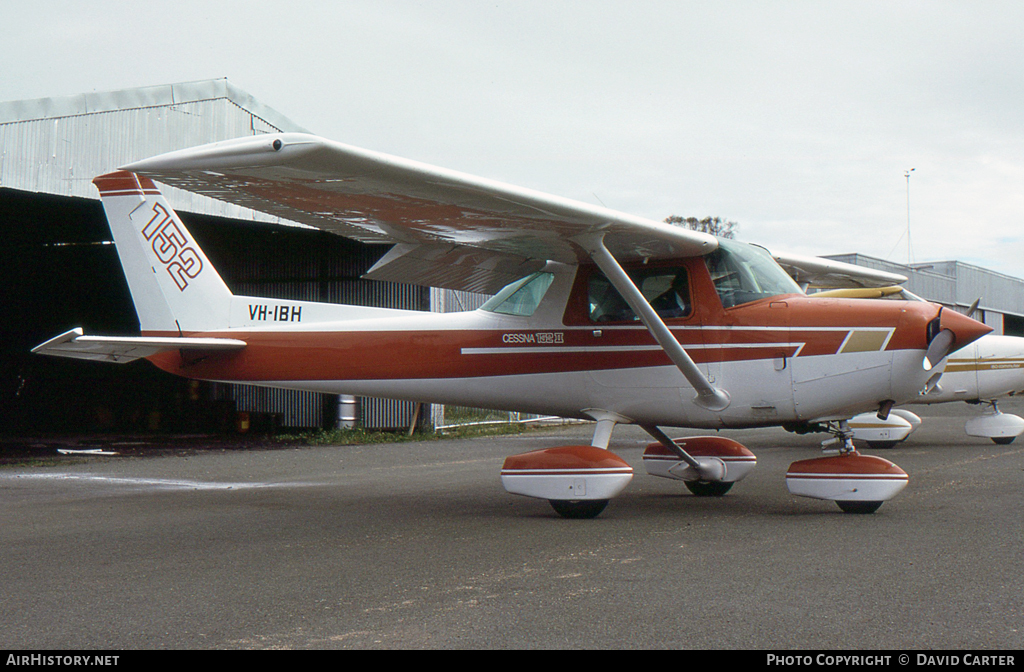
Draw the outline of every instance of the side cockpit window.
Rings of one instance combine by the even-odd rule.
[[[685,268],[651,268],[628,271],[630,277],[653,308],[662,319],[670,319],[686,317],[693,313],[688,278]],[[614,287],[603,274],[596,272],[590,276],[588,287],[589,311],[590,320],[597,323],[638,321],[639,319]]]

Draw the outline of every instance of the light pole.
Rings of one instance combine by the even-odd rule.
[[[908,251],[908,266],[912,261],[911,235],[910,228],[910,204],[909,181],[910,173],[916,169],[912,168],[905,171],[907,202],[907,229]]]

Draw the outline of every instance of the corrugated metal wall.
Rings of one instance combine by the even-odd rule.
[[[430,296],[430,308],[432,312],[448,313],[453,312],[460,312],[479,309],[492,295],[469,292],[436,288],[432,288]]]
[[[254,428],[258,430],[272,430],[281,427],[324,427],[324,395],[315,393],[247,385],[234,385],[216,384],[213,392],[215,400],[234,401],[236,410],[265,416],[270,426]]]
[[[954,289],[957,304],[969,306],[980,297],[982,308],[1024,317],[1024,287],[1020,279],[968,264],[956,261],[947,261],[924,265],[914,265],[915,270],[924,270],[929,267],[932,271],[954,279]]]

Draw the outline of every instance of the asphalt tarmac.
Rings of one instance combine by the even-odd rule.
[[[634,427],[617,427],[611,447],[637,470],[631,485],[595,520],[561,520],[546,502],[509,495],[500,486],[499,470],[506,455],[557,445],[589,442],[589,424],[543,429],[516,436],[363,446],[201,451],[145,457],[67,457],[47,466],[0,468],[0,649],[258,649],[435,648],[854,649],[1024,649],[1024,438],[1006,446],[964,435],[962,423],[979,409],[960,404],[917,409],[925,424],[894,451],[864,451],[891,459],[911,474],[909,487],[873,515],[844,515],[834,503],[791,497],[784,484],[789,462],[816,456],[822,435],[797,436],[775,429],[722,432],[752,448],[760,460],[754,472],[723,498],[694,498],[682,484],[646,475],[640,458],[649,438]],[[1007,402],[1002,410],[1024,414],[1024,404]]]

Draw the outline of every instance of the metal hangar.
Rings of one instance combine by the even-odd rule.
[[[352,399],[340,404],[337,396],[236,385],[201,383],[171,377],[146,364],[114,367],[30,355],[30,348],[54,334],[78,325],[90,332],[138,333],[137,320],[92,178],[138,159],[199,144],[268,132],[309,132],[223,79],[217,79],[73,96],[0,103],[0,229],[5,237],[4,262],[0,267],[6,297],[0,321],[4,335],[0,355],[0,431],[99,430],[208,430],[233,427],[236,412],[248,412],[254,424],[300,427],[334,426],[340,413],[352,413]],[[390,246],[360,243],[215,200],[167,187],[164,192],[235,293],[422,310],[478,306],[478,296],[435,292],[422,287],[364,280],[360,277]],[[378,399],[361,399],[362,424],[371,428],[408,427],[415,417],[420,424],[431,420],[430,409],[417,409],[414,404]]]

